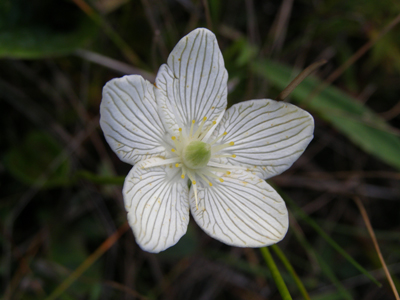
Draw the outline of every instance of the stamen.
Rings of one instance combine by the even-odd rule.
[[[230,154],[226,154],[224,155],[214,155],[211,157],[216,158],[220,158],[227,157],[236,158],[236,155],[235,154],[229,155]]]
[[[220,168],[210,167],[208,169],[214,172],[224,173],[228,172],[225,170]]]
[[[168,159],[165,159],[160,162],[156,162],[150,163],[144,166],[143,168],[147,168],[156,166],[160,166],[169,164],[174,163],[180,163],[181,161],[182,160],[178,157],[174,158]]]
[[[218,137],[210,143],[209,144],[210,146],[214,144],[224,136],[227,135],[227,132],[224,132],[223,134]]]
[[[217,171],[220,172],[225,172],[227,168],[228,169],[235,169],[244,170],[248,169],[245,167],[234,165],[228,165],[220,164],[213,162],[209,162],[208,165],[210,167],[214,167],[222,169],[222,171]]]
[[[206,135],[203,139],[203,140],[208,141],[209,137],[210,138],[214,131],[217,127],[218,126],[212,127],[212,128]],[[225,113],[225,111],[223,110],[218,117],[215,122],[217,122],[214,124],[218,125]]]
[[[201,123],[200,124],[200,125],[194,134],[193,137],[197,137],[201,132],[205,122],[207,119],[207,117],[204,117]]]
[[[199,172],[197,174],[205,181],[210,185],[208,186],[212,186],[212,184],[204,175]]]
[[[183,140],[182,129],[183,128],[179,128],[179,140],[182,141]]]
[[[199,140],[203,140],[203,139],[206,135],[211,129],[215,124],[216,126],[216,121],[213,121],[203,133],[202,132],[199,138]]]
[[[186,168],[184,167],[182,167],[182,173],[181,178],[184,179],[185,178]]]
[[[198,211],[198,205],[197,188],[195,178],[194,174],[193,174],[190,172],[188,172],[188,176],[192,183],[192,185],[194,192],[195,196],[196,208]]]
[[[200,174],[200,172],[197,173],[201,176],[201,174],[209,177],[217,179],[221,182],[223,182],[223,179],[220,177],[207,170],[202,170]],[[208,180],[205,181],[209,182]]]
[[[193,129],[195,122],[195,120],[192,120],[192,123],[190,129],[189,137],[191,137],[193,133]]]
[[[171,152],[175,152],[176,150],[172,148],[171,151]]]
[[[178,140],[177,140],[175,136],[172,136],[171,138],[173,141],[177,150],[179,151],[180,149],[180,144]]]
[[[221,151],[221,150],[234,145],[234,142],[230,142],[228,143],[224,143],[226,144],[219,145],[212,147],[212,153],[216,153],[220,151]]]
[[[196,206],[196,210],[198,210],[198,201],[197,190],[196,183],[195,181],[191,182],[194,184],[192,185],[194,190],[195,198]]]
[[[176,168],[180,167],[180,164],[176,163],[175,166],[176,167],[178,167]]]

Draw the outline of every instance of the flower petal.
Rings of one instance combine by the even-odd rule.
[[[192,215],[199,226],[208,234],[212,237],[226,244],[241,247],[261,247],[270,245],[282,240],[286,233],[288,228],[288,212],[284,202],[278,193],[269,185],[265,181],[250,173],[242,170],[237,170],[232,172],[229,176],[224,176],[224,182],[209,186],[199,181],[197,189],[199,202],[197,211],[193,191],[191,188],[190,199],[190,203]]]
[[[176,131],[178,127],[187,128],[191,126],[193,120],[195,120],[195,130],[198,126],[200,121],[207,117],[206,127],[216,119],[226,109],[227,101],[227,83],[228,75],[224,65],[224,61],[215,36],[210,30],[200,28],[193,31],[179,41],[169,56],[167,64],[162,65],[157,75],[156,82],[157,90],[156,88],[157,101],[160,107],[161,115],[168,129]]]
[[[134,164],[141,160],[155,156],[165,156],[164,140],[163,142],[166,131],[158,113],[154,93],[155,86],[137,74],[114,79],[108,82],[103,89],[103,97],[100,108],[101,117],[100,124],[106,139],[110,146],[120,159],[127,163]]]
[[[143,250],[154,253],[162,251],[176,244],[179,240],[186,232],[189,220],[188,188],[186,181],[180,178],[180,173],[177,174],[178,169],[169,165],[145,168],[147,164],[163,161],[159,158],[150,158],[135,165],[129,173],[125,180],[123,191],[125,206],[128,213],[128,220],[138,244]]]
[[[313,137],[314,125],[313,117],[307,112],[298,107],[288,103],[267,99],[260,100],[251,100],[234,105],[227,110],[221,122],[214,132],[214,138],[226,132],[228,133],[220,140],[220,144],[234,142],[234,145],[224,150],[225,153],[237,155],[234,157],[226,157],[214,159],[215,162],[226,164],[238,165],[246,167],[252,172],[261,178],[266,179],[279,174],[288,169],[298,158],[302,154]]]

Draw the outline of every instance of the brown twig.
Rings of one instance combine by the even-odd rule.
[[[104,32],[114,43],[121,51],[128,60],[133,64],[137,66],[143,66],[144,64],[136,53],[132,49],[122,38],[103,17],[98,14],[94,9],[83,0],[71,0],[87,15],[100,27],[104,30]]]
[[[305,69],[298,75],[294,78],[292,82],[279,94],[276,100],[281,101],[287,98],[294,89],[308,76],[317,69],[323,65],[327,62],[324,58],[312,64]]]
[[[380,112],[380,116],[384,118],[386,120],[390,120],[400,115],[400,101],[389,110],[385,112],[381,113]]]
[[[366,43],[355,53],[346,61],[342,65],[329,75],[327,79],[317,87],[315,89],[308,98],[307,103],[311,102],[314,97],[323,91],[326,87],[332,83],[344,73],[347,69],[349,67],[353,64],[359,59],[373,46],[387,33],[393,28],[400,22],[400,13],[396,18],[391,21],[380,33]]]
[[[71,273],[69,277],[62,282],[51,294],[46,300],[52,300],[57,298],[74,282],[95,262],[108,250],[115,244],[118,240],[129,228],[128,222],[125,222],[117,231],[110,236],[90,255],[75,271]]]
[[[361,201],[358,197],[353,197],[353,199],[358,207],[360,211],[362,217],[364,221],[370,235],[373,243],[378,255],[385,273],[388,281],[390,285],[396,300],[400,300],[400,298],[391,276],[384,259],[381,252],[375,235],[368,216],[364,206]]]

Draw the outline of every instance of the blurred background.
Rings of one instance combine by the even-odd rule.
[[[216,34],[229,75],[229,105],[250,99],[275,98],[300,71],[322,58],[329,61],[295,89],[287,100],[309,111],[316,118],[315,137],[305,152],[291,169],[269,181],[281,194],[290,210],[290,228],[286,237],[271,253],[294,299],[332,300],[337,299],[395,299],[362,216],[357,201],[365,207],[382,253],[395,283],[400,288],[400,24],[400,2],[393,0],[230,0],[0,0],[0,294],[6,299],[282,299],[259,249],[245,249],[230,247],[210,238],[192,220],[186,234],[176,246],[156,255],[143,252],[136,244],[131,231],[126,225],[126,217],[121,192],[123,181],[131,166],[121,162],[108,147],[98,123],[102,87],[108,80],[127,74],[139,74],[152,81],[157,71],[179,39],[197,27],[207,27]],[[298,279],[303,283],[306,292],[299,289]],[[382,287],[368,277],[367,271]]]

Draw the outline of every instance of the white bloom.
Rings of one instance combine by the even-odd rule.
[[[200,27],[180,40],[170,55],[167,63],[161,66],[154,85],[137,75],[126,76],[109,81],[104,87],[101,108],[101,125],[108,143],[122,161],[134,165],[125,180],[123,194],[129,222],[138,243],[142,249],[151,252],[160,252],[177,243],[186,232],[189,220],[189,207],[196,222],[206,233],[226,244],[241,247],[261,247],[276,243],[284,237],[288,228],[288,213],[284,202],[277,192],[263,180],[281,173],[290,167],[305,149],[313,137],[314,122],[309,113],[293,105],[268,99],[252,100],[237,104],[227,110],[227,72],[214,33]]]

